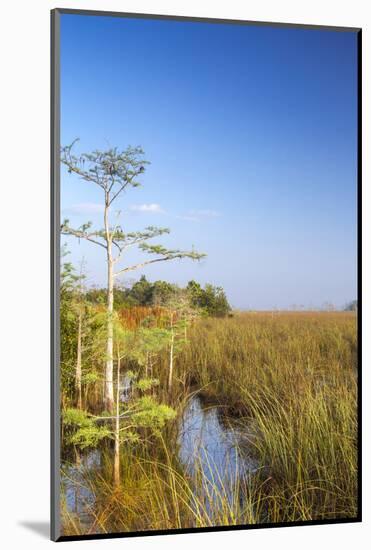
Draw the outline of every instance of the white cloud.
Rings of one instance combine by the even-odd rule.
[[[130,205],[130,210],[135,212],[146,213],[164,213],[164,211],[159,204],[155,203],[152,203],[148,204]]]
[[[173,214],[165,210],[157,203],[144,203],[140,204],[136,204],[130,205],[127,211],[128,212],[140,214],[163,214],[174,218],[192,222],[197,222],[203,219],[210,218],[215,218],[221,215],[218,211],[211,209],[194,209],[190,210],[183,215]],[[79,215],[84,214],[89,215],[98,214],[104,212],[104,205],[97,203],[76,203],[62,210],[64,214],[72,214]]]

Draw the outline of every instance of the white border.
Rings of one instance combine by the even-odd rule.
[[[1,435],[2,449],[0,455],[2,478],[0,505],[1,509],[1,539],[5,548],[35,548],[52,543],[47,538],[46,525],[49,519],[49,196],[50,165],[49,144],[50,9],[55,7],[135,12],[328,25],[363,27],[363,62],[364,112],[363,151],[364,245],[363,257],[365,290],[370,279],[370,253],[367,249],[367,235],[371,234],[371,223],[364,212],[370,204],[369,172],[366,162],[369,143],[370,113],[366,98],[371,97],[369,52],[371,44],[369,29],[371,21],[366,1],[321,1],[257,0],[249,2],[238,1],[152,0],[84,0],[53,2],[20,0],[3,4],[0,22],[1,88],[0,114],[2,147],[0,198],[1,210],[1,332],[2,339],[1,370]],[[371,540],[370,517],[370,477],[366,461],[370,448],[370,438],[364,429],[364,524],[303,527],[171,536],[68,543],[70,549],[75,545],[123,545],[127,548],[169,549],[175,544],[181,549],[191,544],[197,549],[209,544],[216,547],[256,545],[260,548],[290,549],[299,547],[303,549],[334,547],[347,550],[351,547],[365,548],[367,536]],[[365,332],[364,348],[363,390],[366,397],[370,386],[369,368],[370,345]],[[364,290],[364,324],[366,328],[370,314],[370,300]],[[364,427],[368,424],[370,400],[364,398]],[[37,533],[37,522],[44,536]]]

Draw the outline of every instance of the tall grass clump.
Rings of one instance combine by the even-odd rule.
[[[220,405],[227,425],[231,419],[246,436],[235,453],[243,457],[247,448],[256,465],[252,471],[231,477],[209,464],[205,450],[206,462],[198,456],[192,472],[179,460],[178,420],[174,421],[155,437],[143,443],[123,446],[121,453],[121,481],[119,487],[113,485],[110,449],[102,453],[99,468],[82,470],[79,490],[88,496],[89,527],[81,522],[82,515],[62,501],[64,534],[99,532],[157,530],[244,524],[285,522],[356,517],[357,510],[357,354],[356,313],[275,312],[271,313],[243,313],[222,319],[200,319],[190,328],[187,343],[176,357],[174,383],[170,394],[166,393],[167,355],[161,355],[154,368],[154,374],[159,381],[159,388],[181,417],[191,390]]]
[[[252,313],[239,315],[227,320],[210,319],[198,327],[183,358],[183,369],[191,364],[193,382],[204,387],[220,401],[226,403],[232,413],[240,415],[243,422],[255,428],[254,446],[256,454],[266,473],[264,488],[267,521],[294,521],[346,517],[355,517],[357,513],[357,348],[355,315],[350,313]]]

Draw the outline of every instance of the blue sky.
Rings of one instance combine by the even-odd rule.
[[[183,284],[191,279],[223,286],[233,307],[258,309],[289,308],[294,304],[317,308],[327,300],[339,306],[356,297],[356,228],[357,134],[356,33],[288,28],[130,19],[63,14],[61,26],[61,144],[68,144],[79,136],[78,152],[114,146],[141,145],[151,163],[142,179],[143,187],[128,191],[116,206],[122,210],[122,224],[125,229],[138,230],[150,225],[169,226],[171,233],[160,240],[166,246],[203,251],[208,257],[199,264],[188,260],[156,264],[132,276],[130,281],[145,273],[150,280],[159,278]],[[102,225],[101,190],[69,175],[62,169],[61,216],[69,218],[72,226],[91,219],[100,229]],[[104,285],[106,275],[104,252],[100,247],[63,237],[68,243],[72,260],[76,265],[84,256],[90,284]],[[135,252],[126,262],[137,259]]]

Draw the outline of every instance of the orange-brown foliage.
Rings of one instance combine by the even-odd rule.
[[[139,327],[144,321],[148,319],[151,325],[157,327],[164,327],[170,314],[169,310],[160,306],[134,306],[129,308],[121,308],[118,312],[119,318],[125,327],[130,330],[133,330]]]

